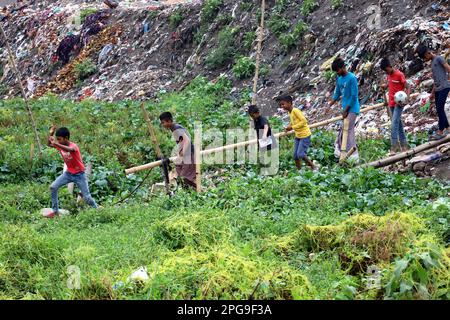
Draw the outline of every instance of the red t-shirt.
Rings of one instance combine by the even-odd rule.
[[[64,161],[67,166],[67,171],[72,174],[76,174],[85,171],[85,167],[83,163],[82,157],[78,147],[75,143],[71,142],[70,143],[68,147],[73,148],[76,150],[73,152],[68,152],[56,147],[55,148],[60,151],[61,156],[63,157]]]
[[[389,92],[389,106],[391,107],[395,107],[396,103],[394,97],[395,99],[395,94],[400,91],[404,91],[406,87],[406,80],[405,76],[401,71],[397,70],[395,70],[392,75],[388,75],[387,80],[388,78]]]

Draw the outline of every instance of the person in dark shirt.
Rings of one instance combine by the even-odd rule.
[[[254,128],[256,132],[258,140],[258,144],[260,151],[269,151],[277,147],[276,140],[272,133],[272,130],[270,126],[269,122],[267,118],[262,116],[259,109],[256,105],[252,105],[248,107],[248,112],[254,123]],[[265,141],[270,138],[272,143],[266,146],[262,147],[259,142],[261,140]]]

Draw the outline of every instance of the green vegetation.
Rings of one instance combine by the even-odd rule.
[[[325,79],[329,82],[330,82],[336,79],[337,75],[335,74],[337,73],[332,70],[328,70],[324,72],[322,73],[324,74],[322,74]]]
[[[233,68],[233,73],[236,78],[241,79],[245,79],[253,76],[255,72],[256,65],[254,60],[248,57],[241,57],[237,59],[235,64]]]
[[[292,48],[297,45],[303,35],[307,32],[309,28],[307,24],[303,21],[299,21],[295,26],[294,29],[291,33],[285,34],[280,35],[279,40],[285,51],[289,51]]]
[[[343,1],[341,0],[331,0],[331,6],[333,10],[335,10],[339,8],[343,5]]]
[[[45,148],[42,158],[30,162],[30,150],[33,138],[24,104],[20,99],[0,102],[0,274],[0,297],[15,299],[380,299],[449,299],[449,263],[450,223],[448,194],[450,186],[433,179],[419,179],[412,175],[392,174],[374,169],[341,168],[336,163],[333,152],[334,133],[314,130],[310,157],[323,165],[318,173],[304,168],[298,173],[292,160],[292,139],[281,139],[280,144],[280,169],[276,176],[261,176],[258,164],[203,165],[203,183],[207,190],[199,194],[179,189],[173,198],[149,191],[152,184],[162,180],[160,170],[153,170],[136,194],[119,206],[112,205],[142,182],[147,172],[124,176],[124,168],[153,161],[156,157],[137,101],[110,103],[87,100],[77,103],[62,100],[50,95],[31,102],[42,141],[52,123],[70,127],[73,141],[79,145],[85,161],[93,163],[90,185],[92,194],[104,208],[97,211],[80,207],[66,189],[60,189],[61,206],[72,211],[71,215],[52,220],[42,219],[39,210],[50,205],[49,185],[62,171],[62,159],[55,149]],[[160,93],[155,101],[149,101],[146,106],[157,129],[159,112],[169,110],[192,134],[194,120],[201,120],[204,131],[216,129],[215,137],[221,137],[228,128],[247,128],[249,119],[242,108],[250,99],[250,88],[245,88],[237,97],[228,78],[220,77],[213,83],[199,76],[180,92]],[[386,154],[390,144],[387,139],[374,140],[358,139],[361,161],[367,162]],[[81,276],[81,289],[68,289],[69,266],[78,266]],[[156,130],[164,154],[169,154],[175,145],[168,132]],[[128,281],[130,274],[142,266],[147,268],[150,280],[144,283]],[[373,266],[380,270],[379,287],[367,287],[368,269]],[[274,131],[280,131],[285,126],[279,118],[270,118]],[[419,136],[409,138],[412,147],[425,141]]]
[[[82,24],[84,23],[86,18],[90,15],[98,12],[98,10],[93,8],[88,8],[80,10],[80,23]]]
[[[252,9],[253,5],[252,1],[240,1],[239,6],[240,10],[243,11],[248,12]]]
[[[304,0],[301,6],[300,11],[302,15],[306,17],[314,11],[319,5],[315,0]]]
[[[282,35],[282,33],[287,31],[290,27],[290,24],[288,20],[281,15],[279,14],[273,14],[269,20],[268,21],[268,29],[278,37]]]
[[[74,67],[76,77],[78,81],[82,81],[88,78],[94,74],[98,71],[97,67],[93,60],[89,58],[87,58],[82,62],[76,63]]]
[[[220,31],[218,35],[218,45],[207,57],[205,62],[208,67],[214,69],[222,67],[226,65],[231,62],[234,57],[236,53],[235,44],[235,36],[239,30],[236,28],[226,27]]]
[[[225,25],[229,25],[233,20],[233,18],[231,14],[219,14],[217,17],[217,19],[218,25],[222,25],[221,26]]]
[[[253,45],[257,38],[257,35],[255,31],[249,31],[244,34],[243,41],[243,45],[245,49],[249,51],[250,50],[252,49]]]
[[[223,4],[223,0],[206,0],[203,7],[201,11],[201,18],[202,22],[207,23],[211,23],[215,18],[220,8]]]
[[[170,24],[172,28],[176,28],[181,24],[184,19],[183,13],[181,9],[177,9],[169,18],[169,24]]]

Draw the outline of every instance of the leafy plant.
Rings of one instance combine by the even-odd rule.
[[[290,24],[288,20],[279,14],[275,14],[273,15],[272,15],[268,22],[268,26],[269,30],[275,34],[278,37],[284,32],[290,29]]]
[[[217,14],[221,5],[223,5],[223,0],[206,0],[203,7],[201,11],[201,18],[202,22],[204,22],[209,23],[213,21]]]
[[[244,34],[243,41],[243,45],[246,50],[251,50],[253,44],[257,38],[257,35],[255,31],[249,31]]]
[[[74,69],[75,74],[77,79],[81,81],[82,81],[88,78],[94,74],[98,71],[96,64],[94,63],[92,59],[88,58],[87,58],[83,61],[75,64]]]
[[[336,73],[332,70],[328,70],[323,73],[323,77],[328,81],[326,82],[330,82],[336,79]]]
[[[238,29],[229,27],[226,27],[220,31],[218,37],[218,45],[207,57],[205,62],[208,67],[213,69],[225,66],[227,64],[232,60],[236,52],[234,40],[235,35],[238,31]]]
[[[170,24],[173,28],[177,28],[182,22],[184,19],[183,13],[181,9],[177,9],[169,18],[169,22]]]
[[[417,248],[401,259],[396,261],[393,270],[385,287],[385,299],[399,299],[403,300],[408,299],[427,299],[450,299],[450,293],[448,279],[448,271],[450,266],[448,258],[444,257],[442,250],[434,244],[427,244],[427,248]]]
[[[306,33],[308,29],[308,25],[304,22],[303,21],[299,21],[295,26],[293,31],[291,33],[285,34],[280,35],[279,40],[285,51],[288,51],[293,47],[298,44],[299,41],[302,36]]]
[[[243,79],[248,78],[254,75],[256,66],[254,60],[248,57],[241,57],[236,60],[234,67],[233,65],[233,73],[235,77],[239,79]]]
[[[316,9],[319,5],[315,0],[304,0],[301,6],[301,7],[300,11],[302,15],[306,17]]]

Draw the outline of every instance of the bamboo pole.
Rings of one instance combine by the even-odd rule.
[[[202,160],[201,151],[202,146],[201,145],[201,133],[202,129],[201,124],[197,124],[195,125],[194,136],[194,150],[195,156],[196,178],[196,190],[198,193],[202,191],[201,178],[201,164]]]
[[[445,143],[450,142],[450,134],[444,138],[440,140],[434,141],[429,142],[416,147],[405,152],[400,153],[390,157],[365,164],[358,166],[364,168],[369,167],[373,167],[377,168],[384,167],[389,165],[400,161],[416,154],[427,150],[441,145]]]
[[[257,86],[259,77],[260,63],[261,58],[262,44],[264,37],[264,30],[265,8],[265,0],[262,0],[261,5],[261,17],[259,35],[257,49],[256,61],[255,68],[255,73],[253,81],[253,90],[252,103],[254,106],[257,102],[256,95],[257,97]]]
[[[340,163],[342,163],[346,160],[343,159],[347,158],[347,148],[348,140],[349,126],[350,122],[348,117],[344,119],[343,130],[342,135],[341,146]]]
[[[22,76],[20,72],[16,66],[15,58],[14,57],[5,32],[1,23],[0,24],[0,31],[4,39],[7,50],[9,56],[10,62],[15,73],[16,77],[18,83],[23,97],[25,102],[26,108],[28,112],[30,119],[32,127],[34,131],[35,138],[40,156],[42,156],[42,147],[37,130],[36,124],[34,118],[30,105],[21,81]]]
[[[159,159],[163,159],[163,154],[160,147],[154,128],[151,122],[150,116],[145,108],[144,103],[141,103],[141,109],[149,131],[156,154]],[[161,168],[164,180],[164,184],[165,188],[167,194],[170,194],[170,183],[168,173],[169,172],[165,172],[169,169],[162,167],[163,163],[161,163]]]
[[[215,148],[200,151],[202,156],[220,152],[232,149],[244,147],[258,143],[257,139],[247,141],[243,142]],[[161,165],[161,161],[154,162],[131,168],[124,170],[127,175],[156,167],[157,166]],[[314,124],[310,125],[311,130],[312,129],[325,126],[332,123],[339,121],[344,119],[341,114],[340,116],[334,117],[327,120],[321,121]],[[361,109],[360,113],[363,113],[378,109],[384,106],[384,103],[379,103],[374,105]],[[284,132],[278,133],[274,135],[276,138],[280,138],[294,134],[294,130],[289,132]],[[172,162],[177,158],[172,156],[169,160]],[[410,96],[413,97],[417,97],[418,93]]]

